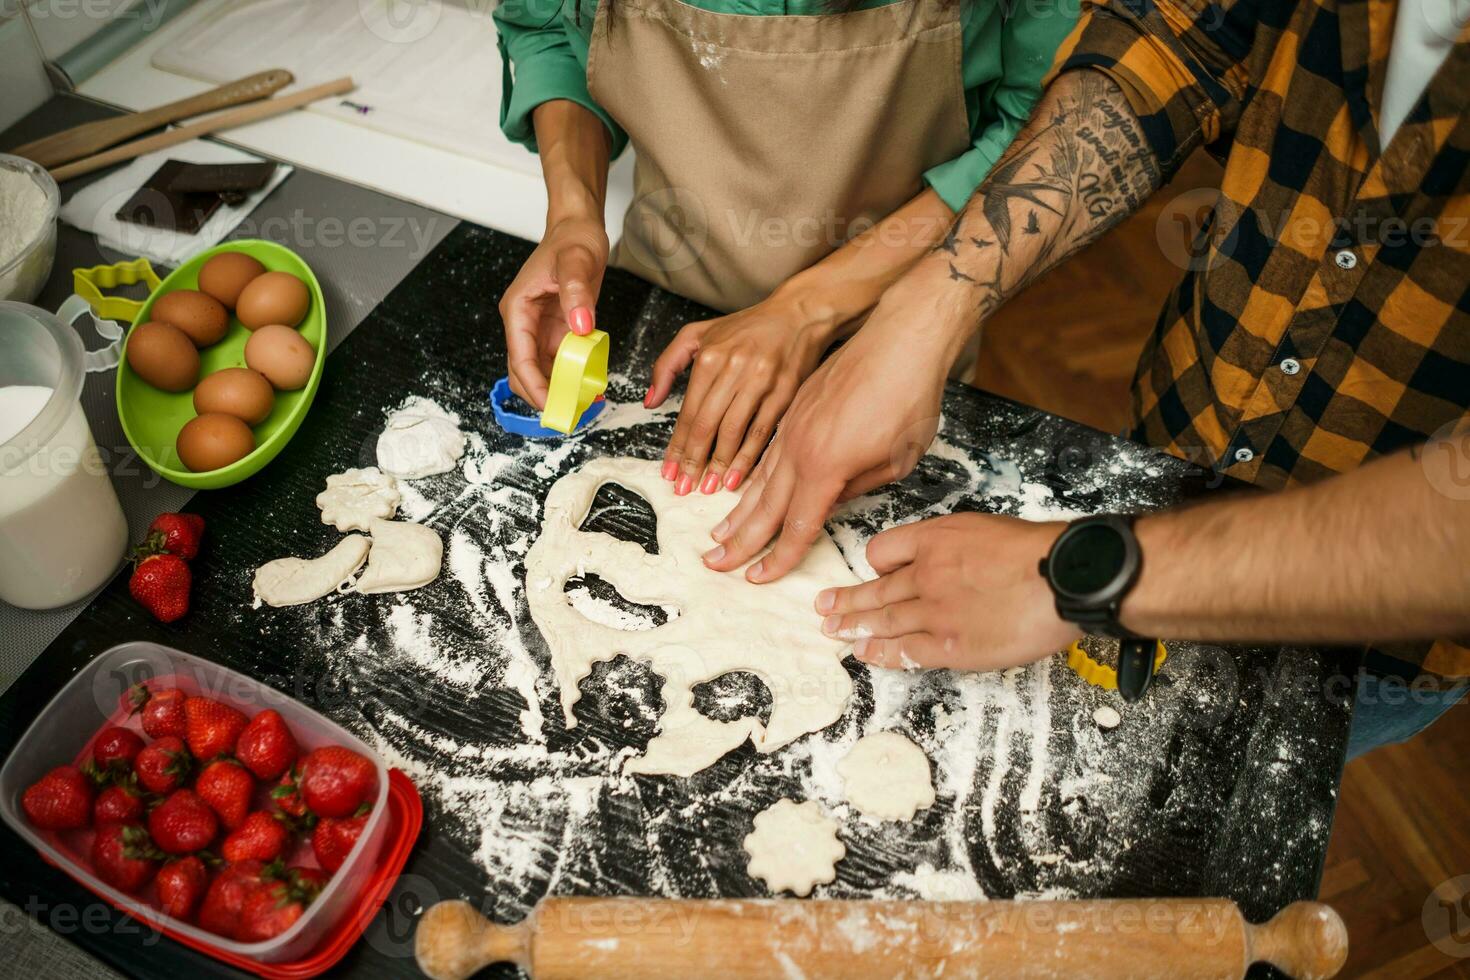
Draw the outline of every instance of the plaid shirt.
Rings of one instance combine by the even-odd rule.
[[[1395,0],[1083,0],[1083,18],[1058,55],[1055,71],[1086,67],[1103,71],[1123,88],[1167,176],[1201,143],[1226,161],[1220,193],[1194,244],[1194,260],[1167,302],[1141,361],[1134,387],[1139,438],[1234,477],[1272,488],[1317,480],[1418,442],[1470,413],[1470,32],[1462,28],[1448,59],[1386,148],[1380,145],[1377,117],[1397,7]],[[1470,650],[1443,642],[1412,659],[1441,674],[1470,675]]]

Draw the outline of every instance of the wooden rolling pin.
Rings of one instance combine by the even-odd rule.
[[[51,170],[52,177],[59,182],[94,171],[103,167],[222,130],[251,123],[278,115],[326,97],[348,93],[355,85],[349,76],[297,91],[292,93],[212,115],[196,123],[130,142]]]
[[[84,124],[18,147],[9,152],[29,159],[45,168],[52,168],[99,151],[154,128],[204,113],[220,110],[266,98],[293,82],[291,73],[282,69],[274,69],[243,78],[200,94],[151,109]]]
[[[542,900],[526,920],[514,926],[493,925],[466,901],[443,901],[425,911],[416,931],[416,957],[421,970],[435,980],[463,980],[493,962],[512,962],[538,980],[684,980],[689,977],[738,978],[802,977],[806,980],[915,977],[1100,978],[1241,978],[1252,963],[1267,962],[1299,980],[1331,977],[1341,969],[1347,954],[1346,926],[1327,905],[1300,901],[1289,906],[1264,925],[1248,924],[1233,901],[1222,899],[1169,899],[994,902],[723,900],[555,897]]]

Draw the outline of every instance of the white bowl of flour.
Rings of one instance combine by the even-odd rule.
[[[59,202],[59,191],[56,183],[45,169],[26,159],[0,153],[0,299],[30,303],[37,297],[49,276],[55,256]]]

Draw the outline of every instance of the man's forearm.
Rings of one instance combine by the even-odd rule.
[[[611,141],[606,125],[596,115],[577,103],[565,100],[553,100],[540,104],[533,112],[533,121],[548,198],[548,227],[564,217],[602,219],[610,161]]]
[[[1161,185],[1161,169],[1129,104],[1118,86],[1101,72],[1087,69],[1064,72],[1047,87],[1030,121],[934,248],[884,298],[909,329],[942,333],[945,347],[956,355],[987,316],[1032,281],[1094,241],[1134,211]]]
[[[1289,641],[1342,644],[1470,637],[1470,502],[1442,493],[1428,477],[1419,451],[1396,454],[1309,487],[1268,494],[1243,492],[1228,499],[1143,518],[1136,525],[1144,557],[1143,574],[1121,609],[1123,625],[1143,635],[1210,641]],[[1458,453],[1470,460],[1470,437],[1430,443],[1423,451]]]

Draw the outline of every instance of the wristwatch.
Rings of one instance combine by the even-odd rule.
[[[1075,520],[1061,533],[1038,568],[1052,590],[1059,617],[1080,627],[1086,633],[1110,636],[1121,640],[1118,668],[1118,690],[1126,701],[1136,701],[1151,686],[1156,641],[1138,636],[1120,625],[1120,606],[1137,581],[1142,565],[1141,551],[1133,529],[1132,515],[1101,515]]]

